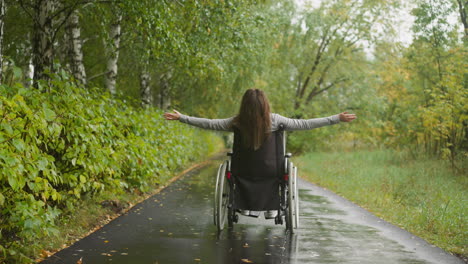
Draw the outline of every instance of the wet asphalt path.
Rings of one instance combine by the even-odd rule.
[[[216,162],[209,166],[189,173],[156,195],[137,205],[128,212],[70,247],[57,253],[41,263],[45,264],[56,263],[75,264],[81,257],[84,264],[115,263],[183,264],[190,263],[212,263],[216,264],[253,263],[273,264],[280,263],[345,263],[394,264],[398,263],[413,264],[452,264],[465,262],[372,215],[363,209],[328,191],[304,181],[300,181],[300,189],[301,227],[294,236],[285,231],[284,226],[274,225],[274,220],[265,220],[262,215],[259,219],[241,216],[233,231],[224,230],[218,237],[213,221],[212,210],[214,183],[217,166]]]

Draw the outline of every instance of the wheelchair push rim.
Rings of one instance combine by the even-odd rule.
[[[289,174],[287,186],[287,205],[285,214],[286,226],[287,229],[293,233],[296,231],[293,229],[297,229],[299,225],[299,201],[297,183],[297,167],[294,167],[292,162],[288,162],[288,174]]]
[[[227,161],[220,165],[218,172],[217,181],[215,193],[215,204],[214,213],[215,217],[214,222],[217,227],[218,231],[223,230],[225,225],[228,212],[229,196],[230,189],[229,184],[226,178]]]

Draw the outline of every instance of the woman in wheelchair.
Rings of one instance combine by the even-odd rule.
[[[264,210],[266,219],[274,218],[276,224],[282,224],[282,216],[285,216],[287,227],[292,230],[293,225],[298,226],[298,200],[296,180],[297,170],[288,159],[292,156],[285,153],[285,139],[283,131],[307,130],[354,120],[356,115],[345,112],[324,118],[304,119],[292,119],[271,112],[268,100],[264,92],[258,89],[249,89],[244,93],[238,115],[224,119],[210,119],[193,117],[182,114],[175,110],[164,114],[166,120],[178,120],[183,123],[206,129],[234,132],[233,153],[228,153],[229,159],[221,165],[218,174],[215,202],[215,222],[219,231],[223,229],[226,216],[230,226],[237,221],[236,212],[256,217]]]

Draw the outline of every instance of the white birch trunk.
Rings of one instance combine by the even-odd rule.
[[[60,66],[62,66],[71,72],[69,61],[70,39],[68,32],[68,28],[65,29],[67,30],[64,30],[62,39],[61,39],[60,43],[54,43],[54,49],[55,57],[59,59],[59,61],[63,64]],[[62,12],[59,17],[59,19],[55,21],[53,27],[57,27],[60,22],[66,20],[67,16],[65,12]],[[65,8],[64,3],[59,2],[57,6],[57,10],[63,9]]]
[[[54,54],[53,45],[53,38],[54,32],[53,27],[54,19],[53,15],[56,4],[56,0],[35,0],[35,5],[33,39],[32,43],[33,49],[34,81],[36,85],[38,80],[48,80],[49,77],[46,72],[53,72],[53,58]]]
[[[26,70],[25,79],[25,85],[26,87],[30,87],[33,85],[34,73],[34,69],[33,58],[32,54],[29,58],[28,65]]]
[[[85,68],[83,62],[83,56],[81,35],[81,31],[79,25],[79,18],[78,11],[75,10],[70,16],[67,22],[67,35],[69,39],[68,48],[69,48],[68,55],[70,59],[70,67],[73,75],[77,81],[84,85],[87,84]]]
[[[144,108],[150,107],[152,104],[152,96],[150,82],[150,76],[145,66],[140,75],[140,89],[141,99],[141,103]]]
[[[4,82],[3,81],[3,46],[4,28],[4,22],[6,10],[5,0],[0,0],[0,83]]]
[[[169,81],[172,76],[173,75],[169,72],[166,73],[161,75],[160,78],[160,88],[158,96],[158,105],[160,109],[164,109],[164,110],[169,108],[171,104],[171,101],[169,95],[169,91],[170,87],[169,85]]]
[[[107,46],[107,52],[108,56],[105,79],[105,85],[111,94],[112,95],[116,95],[116,81],[118,66],[119,49],[120,45],[121,29],[121,24],[122,16],[118,15],[117,19],[111,26],[110,33],[109,38],[110,36],[110,42]]]

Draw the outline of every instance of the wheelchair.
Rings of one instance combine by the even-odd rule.
[[[285,152],[286,146],[286,134],[282,126],[278,131],[274,131],[261,147],[257,151],[244,149],[241,144],[242,139],[238,130],[234,129],[234,136],[233,151],[226,154],[227,158],[218,168],[216,180],[214,203],[214,223],[219,233],[227,226],[232,229],[234,224],[238,222],[241,210],[262,211],[278,210],[274,220],[276,225],[285,223],[286,230],[294,234],[299,225],[299,199],[297,183],[297,169],[291,161],[291,154]]]

